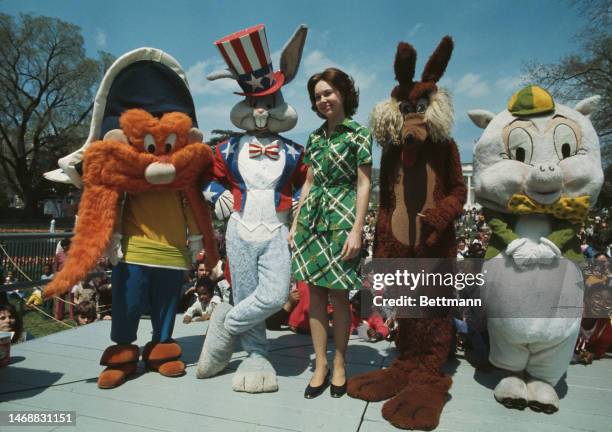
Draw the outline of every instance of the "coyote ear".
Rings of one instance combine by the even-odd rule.
[[[422,82],[432,82],[437,83],[441,78],[445,71],[451,56],[454,46],[454,44],[450,36],[445,36],[441,41],[429,59],[424,69],[421,79]]]
[[[417,54],[415,48],[411,45],[405,42],[399,42],[397,49],[394,64],[395,78],[401,86],[411,85],[414,77],[416,60]]]

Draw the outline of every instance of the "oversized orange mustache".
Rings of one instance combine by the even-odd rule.
[[[219,258],[209,210],[200,191],[200,180],[211,165],[212,150],[198,140],[202,138],[196,134],[190,118],[182,113],[167,113],[160,120],[143,110],[133,109],[125,112],[120,119],[122,131],[114,130],[106,134],[104,140],[92,143],[84,155],[83,194],[79,206],[77,227],[64,267],[44,289],[45,297],[64,294],[89,273],[106,249],[117,221],[119,200],[123,193],[138,193],[151,190],[179,190],[187,199],[203,237],[207,268],[213,269]]]

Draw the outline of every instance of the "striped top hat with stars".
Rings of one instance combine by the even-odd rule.
[[[244,93],[235,93],[244,96],[264,96],[274,93],[284,84],[285,78],[281,71],[274,72],[267,41],[264,24],[260,24],[232,34],[220,39],[215,43],[229,67],[238,76],[238,82]]]

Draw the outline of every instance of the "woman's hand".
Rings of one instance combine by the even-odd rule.
[[[296,226],[297,225],[293,224],[288,234],[287,240],[290,247],[292,248],[295,246],[294,241],[294,239],[296,231]]]
[[[341,257],[340,257],[342,261],[348,261],[356,257],[359,253],[361,249],[361,230],[352,229],[347,238],[345,242],[341,251]]]

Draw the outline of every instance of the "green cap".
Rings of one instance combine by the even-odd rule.
[[[540,87],[535,85],[531,85],[522,89],[513,95],[508,103],[507,109],[515,116],[528,116],[553,112],[555,108],[554,101],[552,97],[547,91]]]

